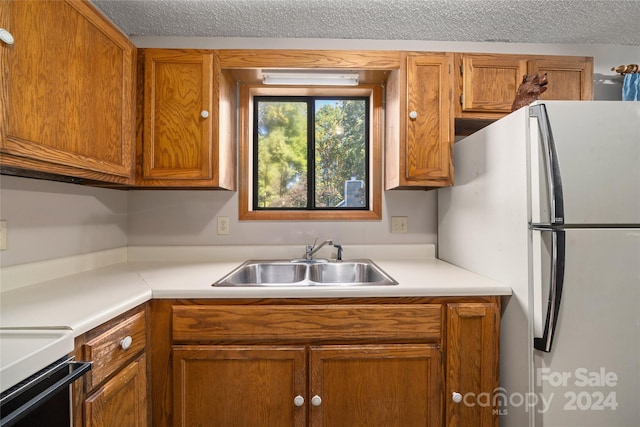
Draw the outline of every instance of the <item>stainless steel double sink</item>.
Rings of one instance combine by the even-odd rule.
[[[315,260],[248,260],[212,285],[226,287],[259,286],[273,287],[292,286],[364,286],[397,285],[396,281],[369,259],[361,259],[357,260],[337,261]]]

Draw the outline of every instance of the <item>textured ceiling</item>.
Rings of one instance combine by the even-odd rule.
[[[529,43],[570,43],[632,45],[640,45],[640,0],[615,1],[611,0],[545,0],[531,1],[509,0],[93,0],[94,4],[130,36],[173,36],[358,39],[454,41],[474,42],[493,41]]]

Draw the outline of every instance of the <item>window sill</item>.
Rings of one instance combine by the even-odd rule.
[[[305,221],[312,220],[321,221],[360,220],[364,221],[371,220],[381,220],[381,215],[374,211],[244,211],[240,211],[239,216],[239,220],[261,220],[276,221],[280,220],[287,221]]]

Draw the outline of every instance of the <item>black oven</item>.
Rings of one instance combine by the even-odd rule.
[[[0,427],[16,426],[21,427],[34,427],[38,426],[57,427],[71,427],[71,384],[91,369],[91,362],[75,362],[72,358],[66,357],[57,361],[5,391],[0,396]]]

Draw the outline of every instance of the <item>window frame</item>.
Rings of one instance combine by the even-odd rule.
[[[239,220],[351,220],[380,220],[382,216],[382,142],[383,120],[383,84],[363,84],[353,87],[332,87],[268,86],[257,84],[240,84],[238,128],[239,138],[239,186],[238,190],[239,206]],[[315,210],[256,210],[252,209],[253,197],[252,191],[253,179],[253,96],[336,96],[369,97],[369,183],[369,209],[349,210],[345,209]]]
[[[371,112],[370,103],[370,97],[366,96],[343,95],[337,96],[271,96],[255,95],[253,103],[252,153],[252,182],[251,195],[252,206],[256,211],[271,210],[282,211],[305,210],[325,210],[334,211],[357,210],[369,210],[370,196],[369,198],[370,168],[370,119]],[[365,119],[366,126],[364,133],[366,144],[364,161],[367,165],[364,177],[366,184],[366,202],[364,207],[320,207],[316,206],[317,199],[316,164],[318,160],[316,156],[316,140],[315,129],[317,109],[317,101],[350,100],[364,102],[367,111]],[[306,117],[307,125],[307,150],[306,154],[307,170],[307,207],[258,207],[259,195],[255,190],[258,182],[257,172],[260,159],[253,155],[258,145],[258,131],[256,127],[257,122],[255,114],[259,110],[258,103],[280,102],[303,103],[307,105],[307,113]]]

